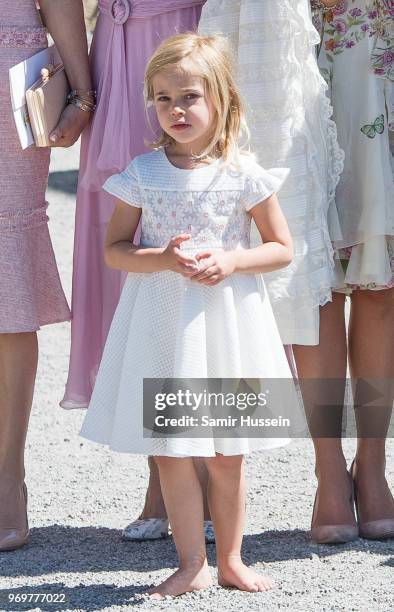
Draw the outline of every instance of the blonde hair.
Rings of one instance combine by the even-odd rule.
[[[169,37],[160,45],[148,63],[145,75],[144,92],[146,104],[154,100],[153,78],[167,66],[171,64],[178,64],[187,59],[196,67],[198,76],[202,77],[205,83],[206,91],[214,107],[216,127],[209,143],[206,148],[199,157],[209,154],[214,148],[227,161],[236,161],[242,146],[239,141],[241,134],[245,134],[248,141],[249,133],[245,119],[242,100],[235,81],[232,56],[227,39],[219,35],[211,36],[204,36],[191,32]],[[150,145],[154,148],[165,146],[175,143],[174,139],[163,131],[160,138]]]

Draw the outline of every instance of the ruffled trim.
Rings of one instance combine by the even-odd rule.
[[[340,148],[338,141],[337,127],[335,122],[331,118],[333,114],[333,108],[327,94],[328,86],[322,76],[320,78],[322,91],[321,110],[321,121],[326,128],[327,144],[327,165],[328,179],[327,183],[328,191],[328,206],[327,213],[329,221],[329,226],[335,236],[340,230],[339,218],[336,206],[336,189],[340,180],[344,167],[345,155],[344,151]]]
[[[47,32],[45,28],[41,27],[35,27],[3,26],[0,25],[0,48],[43,48],[47,46]]]
[[[8,211],[0,213],[0,232],[8,232],[30,230],[46,224],[50,220],[46,213],[48,202],[45,202],[41,207],[29,210],[13,211]]]
[[[244,197],[246,211],[248,211],[258,204],[262,202],[273,194],[279,192],[288,177],[290,170],[287,168],[274,168],[267,170],[260,168],[260,172],[258,176],[251,177],[246,181]]]
[[[370,290],[389,289],[394,287],[394,237],[377,236],[361,244],[338,250],[335,255],[342,263],[342,268],[338,273],[338,278],[337,289],[342,290],[347,288],[354,289],[366,289]]]
[[[310,20],[309,15],[303,9],[303,4],[299,3],[296,10],[287,2],[287,12],[295,16],[289,23],[293,35],[304,36],[305,45],[301,52],[292,59],[297,68],[303,75],[302,82],[310,82],[316,80],[319,88],[318,95],[312,89],[308,100],[308,93],[304,91],[303,110],[319,107],[320,111],[319,115],[321,130],[325,135],[326,153],[325,165],[326,175],[320,175],[319,152],[312,137],[308,139],[308,167],[320,184],[326,184],[327,191],[324,195],[324,188],[320,189],[321,198],[320,202],[315,201],[315,210],[320,216],[320,230],[322,234],[322,249],[315,255],[322,260],[322,267],[304,275],[297,274],[297,270],[307,255],[303,251],[297,256],[297,243],[303,243],[303,235],[299,241],[294,236],[295,254],[293,263],[282,272],[267,275],[267,283],[271,301],[280,303],[281,300],[291,300],[292,307],[311,308],[324,305],[332,299],[332,288],[335,276],[335,266],[334,255],[328,223],[328,217],[334,226],[339,227],[335,198],[335,193],[344,165],[344,153],[338,143],[336,123],[331,119],[333,110],[327,95],[328,86],[319,71],[311,48],[306,49],[306,45],[314,46],[321,40]],[[292,100],[300,92],[294,91],[291,96]],[[301,122],[304,117],[298,117]],[[294,267],[294,274],[290,273]]]
[[[319,104],[320,112],[320,121],[325,137],[327,150],[326,163],[327,173],[326,177],[327,189],[327,209],[323,208],[325,203],[321,202],[320,210],[322,216],[321,228],[323,232],[326,250],[330,264],[330,273],[326,279],[329,287],[323,288],[316,294],[315,304],[322,306],[331,300],[331,290],[335,267],[334,256],[334,251],[331,240],[331,224],[335,224],[339,229],[339,220],[335,197],[337,186],[344,168],[345,155],[338,142],[337,127],[332,119],[333,111],[327,92],[329,87],[318,69],[317,62],[313,59],[313,64],[309,63],[302,64],[308,81],[307,71],[312,79],[314,75],[320,86]],[[298,11],[303,21],[305,29],[309,34],[310,44],[315,45],[320,42],[320,38],[311,21],[309,15],[302,14],[299,4]],[[310,155],[310,163],[318,163],[317,157],[318,152],[315,146]]]

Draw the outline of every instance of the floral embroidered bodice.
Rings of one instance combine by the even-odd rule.
[[[139,156],[132,161],[122,173],[110,177],[103,186],[105,190],[127,203],[142,209],[141,230],[141,246],[158,247],[166,246],[172,237],[178,234],[189,233],[193,237],[182,245],[183,249],[192,250],[204,248],[222,248],[227,249],[246,248],[250,247],[250,226],[251,220],[250,209],[277,191],[287,175],[287,169],[275,169],[268,172],[259,166],[251,156],[242,156],[242,162],[239,168],[223,164],[220,159],[210,164],[191,170],[176,168],[168,159],[163,148],[159,150]]]

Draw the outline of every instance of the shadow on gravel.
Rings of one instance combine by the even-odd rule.
[[[38,586],[22,587],[4,590],[0,590],[0,608],[2,612],[36,610],[45,611],[80,610],[89,611],[106,609],[118,606],[126,606],[128,608],[142,604],[146,598],[140,596],[148,590],[151,584],[123,587],[108,584],[80,585],[73,587],[68,587],[61,583],[43,583]]]
[[[32,529],[29,545],[23,549],[8,553],[0,553],[0,575],[4,577],[31,577],[63,573],[78,574],[123,571],[139,572],[143,573],[177,567],[177,555],[172,538],[147,542],[122,542],[120,530],[99,527],[70,527],[57,525]],[[394,540],[374,541],[359,539],[354,542],[340,545],[317,545],[308,540],[308,532],[301,530],[285,530],[283,531],[269,531],[258,534],[245,535],[243,545],[243,556],[246,563],[253,564],[260,562],[271,563],[291,560],[316,559],[329,557],[351,550],[389,557],[381,563],[390,567],[394,566]],[[215,545],[207,545],[209,565],[216,565]]]
[[[392,567],[394,570],[394,557],[392,557],[388,559],[387,560],[380,564],[382,567]],[[394,542],[393,544],[393,550],[394,548]],[[394,549],[393,552],[394,554]]]
[[[307,531],[295,529],[296,530],[272,531],[262,532],[261,534],[245,535],[243,542],[243,556],[246,563],[251,564],[262,562],[268,563],[292,560],[299,560],[315,558],[324,558],[333,556],[337,554],[341,554],[345,551],[357,551],[372,554],[389,556],[394,554],[394,539],[378,541],[359,539],[345,544],[329,545],[322,545],[316,544],[309,540]],[[391,567],[394,560],[390,558],[383,563]]]
[[[48,187],[54,190],[59,191],[70,194],[75,194],[77,190],[78,174],[78,170],[71,170],[69,171],[57,171],[49,173]]]
[[[55,525],[32,529],[28,546],[14,552],[0,553],[0,575],[4,577],[37,576],[62,573],[92,573],[120,571],[146,572],[160,570],[164,568],[177,568],[177,556],[172,537],[166,539],[147,542],[122,542],[121,531],[115,529],[87,527],[70,527]],[[215,564],[214,545],[208,547],[208,563]]]

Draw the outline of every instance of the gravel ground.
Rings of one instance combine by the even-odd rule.
[[[269,593],[250,594],[214,587],[206,592],[186,595],[176,600],[148,601],[141,595],[147,587],[169,575],[178,564],[172,539],[148,543],[123,543],[120,539],[120,529],[140,511],[147,481],[147,463],[138,457],[113,454],[78,437],[83,414],[79,412],[66,412],[58,408],[67,374],[69,337],[69,324],[46,327],[39,333],[41,353],[39,372],[27,449],[27,477],[31,531],[30,545],[23,550],[0,554],[0,610],[121,610],[128,609],[186,611],[250,611],[287,609],[293,611],[393,611],[394,541],[372,542],[360,539],[353,543],[337,546],[319,546],[308,542],[307,534],[315,486],[311,442],[300,439],[286,448],[248,459],[248,515],[243,554],[247,562],[273,575],[278,587]],[[66,151],[54,150],[48,197],[50,203],[51,229],[61,275],[69,297],[71,287],[72,240],[76,175],[78,153],[75,147]],[[6,595],[19,595],[25,593],[64,593],[68,603],[19,605],[6,603]],[[391,439],[388,444],[388,480],[394,485],[394,445]],[[215,546],[208,545],[209,563],[215,576]],[[355,441],[346,439],[345,446],[348,459],[352,457]]]

